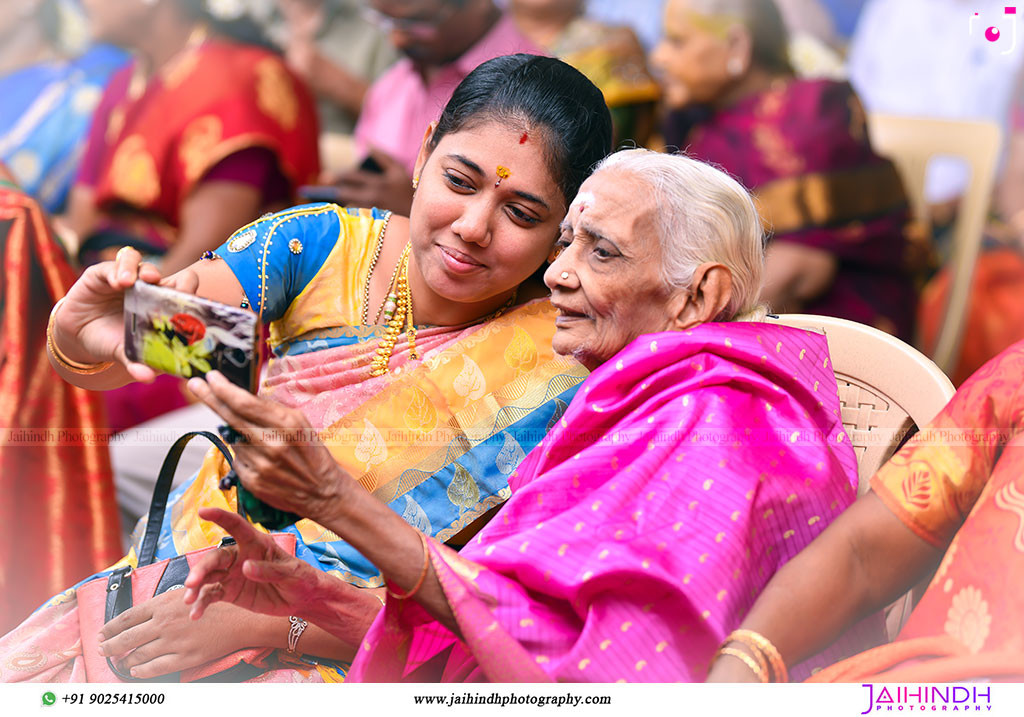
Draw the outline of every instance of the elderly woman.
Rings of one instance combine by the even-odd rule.
[[[764,298],[775,310],[833,315],[865,323],[907,339],[911,337],[916,295],[907,263],[910,251],[903,229],[909,217],[906,199],[894,165],[873,152],[868,140],[863,109],[848,83],[794,78],[788,57],[786,30],[774,4],[765,0],[668,0],[665,12],[665,37],[652,55],[652,64],[663,71],[665,102],[688,120],[665,134],[669,144],[687,148],[690,155],[726,169],[754,192],[773,238],[767,250]]]
[[[691,159],[635,150],[611,155],[583,185],[562,225],[561,253],[544,275],[559,313],[553,344],[558,352],[573,355],[594,370],[553,430],[511,476],[512,497],[477,537],[458,554],[421,534],[360,490],[315,440],[289,445],[264,428],[306,429],[301,414],[263,403],[212,373],[207,384],[195,379],[189,388],[249,439],[237,448],[237,469],[246,487],[275,506],[308,515],[345,538],[381,569],[388,582],[386,608],[371,626],[360,620],[351,587],[332,583],[289,556],[237,516],[217,509],[199,512],[234,533],[239,546],[213,553],[185,583],[196,618],[214,601],[229,600],[254,610],[308,620],[361,649],[348,677],[360,680],[691,680],[703,678],[718,642],[738,623],[770,576],[852,501],[855,485],[855,458],[838,417],[837,394],[824,336],[742,320],[757,316],[762,270],[762,231],[753,203],[741,186],[723,173]],[[635,187],[636,203],[622,203],[622,186]]]

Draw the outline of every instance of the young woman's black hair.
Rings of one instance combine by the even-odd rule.
[[[578,70],[557,59],[527,54],[516,54],[492,59],[478,66],[457,87],[442,113],[431,140],[430,148],[434,149],[444,136],[492,120],[507,123],[510,127],[538,133],[547,151],[548,167],[563,193],[568,205],[596,163],[610,153],[612,141],[612,121],[601,91]]]

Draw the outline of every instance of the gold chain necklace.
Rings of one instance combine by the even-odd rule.
[[[408,279],[409,259],[411,244],[407,244],[403,251],[396,268],[392,289],[385,300],[383,307],[383,313],[387,323],[385,330],[376,350],[376,354],[371,363],[370,377],[377,377],[388,373],[388,365],[398,338],[404,329],[407,333],[411,359],[418,359],[415,345],[416,333],[413,316],[411,292]]]
[[[493,313],[485,317],[480,321],[483,323],[497,318],[504,314],[516,301],[518,292],[518,287],[517,287],[507,301]]]
[[[387,212],[377,236],[376,245],[366,279],[364,290],[364,296],[362,312],[362,322],[364,326],[369,324],[369,301],[371,284],[371,280],[383,248],[384,237],[392,212]],[[388,286],[393,286],[398,267],[396,266],[395,272],[392,276]],[[381,310],[378,310],[377,317],[380,317]]]

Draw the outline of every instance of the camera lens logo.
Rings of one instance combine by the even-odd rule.
[[[984,36],[987,41],[993,43],[1003,40],[1005,35],[1009,37],[1009,47],[1000,54],[1007,55],[1015,50],[1017,42],[1017,6],[1004,6],[1003,19],[999,26],[991,25],[984,30]],[[969,21],[969,35],[974,36],[975,22],[981,19],[980,12],[974,12]]]

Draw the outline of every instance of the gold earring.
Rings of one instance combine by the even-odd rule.
[[[419,181],[419,177],[418,176],[413,178],[412,183],[412,187],[415,191],[417,189]]]

